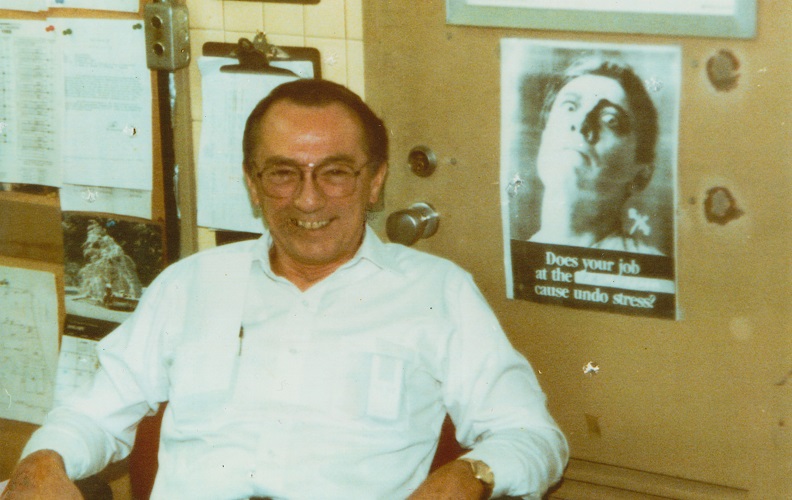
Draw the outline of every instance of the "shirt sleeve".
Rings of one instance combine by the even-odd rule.
[[[468,274],[458,277],[450,277],[447,289],[450,295],[449,311],[456,329],[449,342],[444,389],[445,404],[456,428],[457,439],[464,447],[472,449],[466,456],[484,461],[493,470],[495,481],[494,497],[505,495],[539,499],[546,490],[560,479],[568,459],[568,443],[546,408],[546,398],[530,365],[525,358],[512,347],[491,309]]]
[[[128,455],[134,442],[137,425],[143,417],[155,413],[159,404],[167,398],[166,354],[165,331],[174,331],[166,323],[169,318],[178,317],[179,302],[166,294],[165,280],[158,278],[148,289],[132,316],[96,345],[100,366],[91,384],[85,386],[48,414],[42,427],[33,434],[23,451],[22,458],[38,450],[47,449],[56,451],[63,457],[68,476],[73,480],[83,478],[99,472],[111,462],[122,459]],[[172,314],[160,314],[164,307]]]

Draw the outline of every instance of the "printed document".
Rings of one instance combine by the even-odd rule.
[[[0,266],[0,386],[0,418],[16,420],[38,424],[42,423],[53,402],[55,376],[58,357],[58,307],[55,277],[52,273],[11,267]]]

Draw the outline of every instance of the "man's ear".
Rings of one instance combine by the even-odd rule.
[[[375,171],[370,182],[370,191],[369,204],[373,206],[377,203],[383,190],[387,178],[388,168],[387,162],[382,162]]]
[[[254,180],[251,178],[250,173],[247,169],[243,167],[244,177],[250,199],[254,206],[258,207],[260,203],[259,196],[257,189],[257,186]]]
[[[645,189],[651,180],[654,170],[654,164],[639,164],[636,174],[630,185],[630,190],[634,193],[638,193]]]

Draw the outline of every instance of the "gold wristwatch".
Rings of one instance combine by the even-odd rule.
[[[462,457],[458,459],[469,464],[474,475],[484,486],[487,493],[487,499],[491,496],[495,486],[494,475],[490,467],[484,461]]]

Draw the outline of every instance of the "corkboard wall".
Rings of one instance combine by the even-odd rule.
[[[0,265],[50,272],[55,275],[59,309],[59,332],[62,332],[65,317],[64,302],[63,241],[61,229],[61,215],[60,204],[56,189],[44,193],[36,188],[25,191],[0,192]],[[22,422],[0,419],[0,479],[6,479],[10,474],[29,436],[37,426]],[[159,128],[156,79],[153,73],[152,78],[153,153],[152,221],[164,225],[165,221],[162,168],[162,147],[159,135]],[[0,9],[0,19],[20,19],[43,20],[49,17],[98,18],[123,19],[142,19],[143,0],[137,13],[123,13],[77,9],[54,9],[48,12],[32,13]],[[128,487],[122,468],[114,468],[106,475],[118,498],[125,498]]]

